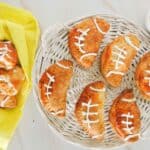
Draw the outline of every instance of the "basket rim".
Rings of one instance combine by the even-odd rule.
[[[127,22],[133,25],[137,28],[141,30],[145,35],[147,38],[150,37],[150,35],[144,28],[139,25],[134,23],[134,22],[127,18],[121,15],[119,15],[115,13],[112,14],[108,13],[99,13],[95,14],[83,15],[79,17],[75,17],[74,19],[69,19],[71,20],[64,22],[66,23],[59,23],[51,25],[46,29],[43,32],[41,36],[41,38],[39,46],[36,52],[35,61],[38,57],[40,52],[40,50],[42,47],[42,43],[44,38],[46,34],[47,33],[52,30],[59,27],[66,27],[66,26],[71,24],[76,21],[78,21],[89,18],[90,17],[102,16],[102,17],[106,16],[107,17],[114,17],[118,19],[122,19]],[[49,124],[49,121],[48,116],[44,110],[43,108],[42,110],[42,105],[40,103],[38,96],[36,94],[35,89],[34,87],[32,91],[35,98],[34,100],[36,104],[36,106],[41,115],[43,119],[47,122],[50,129],[56,136],[66,142],[72,145],[77,146],[81,148],[88,148],[90,150],[98,150],[105,149],[107,150],[119,148],[127,146],[129,146],[133,143],[129,143],[127,142],[117,146],[112,147],[89,147],[85,145],[71,140],[65,136],[59,133],[54,127]],[[33,67],[32,74],[33,79],[36,75],[35,72],[36,64],[35,62]],[[33,80],[33,87],[36,86],[37,86],[35,82]],[[140,137],[139,141],[143,140]],[[147,131],[150,127],[148,129],[143,133],[147,132]]]

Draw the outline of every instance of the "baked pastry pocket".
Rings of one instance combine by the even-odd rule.
[[[115,39],[109,44],[107,45],[102,54],[100,60],[100,70],[102,73],[102,74],[106,80],[111,86],[115,87],[119,87],[122,81],[123,76],[128,72],[130,66],[132,61],[136,54],[139,49],[140,43],[139,39],[134,35],[133,34],[130,34],[126,35],[120,36]]]
[[[105,93],[105,86],[103,82],[99,81],[97,81],[86,86],[81,94],[79,99],[76,104],[75,111],[75,113],[77,120],[82,128],[88,133],[91,138],[95,139],[102,140],[104,136],[105,127],[104,126],[104,111]]]
[[[109,119],[113,128],[120,137],[120,138],[126,142],[126,141],[130,142],[134,142],[138,140],[140,136],[141,121],[140,118],[140,111],[136,103],[136,100],[133,94],[132,90],[128,89],[126,89],[115,99],[110,110],[109,115]]]
[[[46,70],[42,75],[39,81],[39,90],[41,99],[40,100],[44,108],[48,113],[58,117],[61,118],[65,117],[66,111],[66,103],[67,91],[69,87],[72,75],[73,75],[73,63],[69,60],[60,60],[62,61],[58,61],[57,63],[50,66]]]
[[[101,18],[96,17],[93,17],[86,19],[79,23],[72,27],[74,28],[70,29],[68,37],[68,44],[70,52],[73,57],[77,62],[80,65],[85,68],[87,68],[91,67],[95,60],[102,41],[105,35],[108,31],[110,27],[109,23],[105,20]]]
[[[146,53],[140,60],[140,61],[137,66],[135,74],[135,79],[137,87],[142,95],[143,96],[148,100],[150,100],[150,52]]]

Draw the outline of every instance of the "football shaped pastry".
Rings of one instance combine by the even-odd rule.
[[[104,50],[101,56],[101,58],[100,69],[103,75],[106,80],[111,86],[116,87],[120,86],[123,76],[127,73],[133,58],[134,58],[138,50],[140,45],[140,41],[139,40],[135,35],[131,34],[128,35],[120,36],[112,41]]]
[[[0,93],[0,108],[7,108],[11,109],[16,107],[17,105],[16,97],[14,96],[9,96],[1,95]]]
[[[145,54],[141,59],[138,65],[137,66],[135,74],[135,78],[137,86],[141,93],[145,98],[150,100],[150,52],[149,52]]]
[[[58,117],[62,118],[65,116],[66,108],[66,99],[67,91],[69,87],[72,75],[73,75],[73,64],[71,61],[67,60],[62,60],[60,61],[59,61],[55,64],[51,65],[43,74],[39,82],[39,87],[41,99],[41,102],[45,109],[48,113]]]
[[[139,133],[141,125],[140,116],[140,111],[135,101],[135,99],[132,90],[126,89],[128,90],[125,90],[115,99],[113,104],[109,113],[109,118],[112,125],[112,126],[118,134],[124,141],[133,142],[137,141],[138,140],[140,135]]]
[[[78,61],[76,62],[82,66],[82,67],[87,68],[91,67],[93,63],[96,58],[102,39],[103,41],[104,36],[108,31],[110,27],[110,26],[104,19],[93,17],[86,19],[80,23],[76,24],[69,32],[68,39],[68,43],[70,51],[70,52],[75,60]]]
[[[0,69],[0,94],[5,95],[12,96],[16,95],[19,91],[21,87],[24,80],[25,80],[25,76],[22,69],[19,67],[17,65],[14,69],[6,71],[7,70]]]
[[[80,125],[89,135],[92,139],[95,139],[102,140],[104,136],[104,129],[105,131],[104,124],[104,110],[105,92],[105,87],[103,82],[99,81],[97,81],[86,86],[81,95],[76,105],[75,112],[76,117]]]
[[[0,68],[6,69],[6,70],[14,68],[18,62],[18,57],[16,49],[13,44],[9,41],[0,41]]]

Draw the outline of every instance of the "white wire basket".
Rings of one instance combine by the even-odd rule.
[[[142,29],[137,26],[131,22],[119,16],[105,15],[94,15],[103,18],[110,23],[111,27],[110,31],[105,37],[99,49],[98,56],[94,64],[90,69],[86,70],[81,68],[74,60],[71,56],[69,52],[68,43],[68,31],[76,24],[89,17],[94,17],[92,16],[85,17],[78,19],[74,20],[68,23],[54,26],[50,28],[43,34],[40,48],[38,50],[33,71],[33,89],[36,102],[42,113],[46,118],[50,127],[54,130],[66,140],[72,143],[91,148],[106,148],[106,149],[118,147],[129,144],[120,139],[116,133],[112,128],[109,121],[108,116],[109,111],[114,99],[126,88],[132,88],[141,112],[141,120],[142,124],[140,133],[141,137],[146,133],[150,125],[150,101],[146,101],[139,93],[138,89],[136,88],[134,76],[135,69],[139,60],[150,48],[149,39],[149,35]],[[141,47],[133,61],[128,72],[123,79],[122,85],[118,88],[112,88],[108,86],[106,91],[107,93],[105,105],[104,109],[105,129],[105,136],[103,141],[94,140],[89,137],[87,133],[82,130],[77,121],[74,113],[75,105],[82,91],[86,85],[94,81],[100,80],[106,83],[102,76],[101,72],[99,70],[99,57],[105,46],[109,43],[115,38],[120,35],[126,34],[128,33],[132,33],[137,35],[141,42]],[[47,67],[62,59],[68,59],[73,61],[74,65],[74,74],[71,83],[70,87],[67,93],[67,111],[65,119],[59,119],[53,116],[48,114],[43,108],[40,102],[40,95],[38,89],[38,82],[40,77]]]

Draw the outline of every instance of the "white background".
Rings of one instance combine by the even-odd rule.
[[[31,11],[37,18],[41,27],[42,32],[49,26],[58,23],[62,23],[69,20],[77,17],[86,15],[90,14],[105,13],[115,13],[123,16],[134,22],[145,29],[144,23],[146,14],[150,8],[150,0],[0,0],[0,2],[6,2],[13,5],[25,8]],[[33,95],[31,93],[26,104],[24,114],[13,138],[9,146],[8,150],[82,150],[84,149],[67,143],[53,134],[41,116],[36,107]],[[150,145],[150,141],[149,140],[145,141],[141,141],[137,143],[130,146],[123,148],[118,149],[120,150],[149,150]]]

